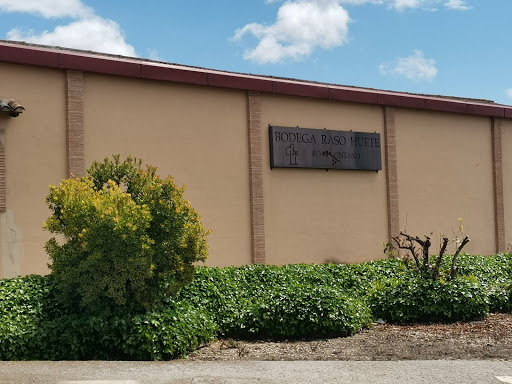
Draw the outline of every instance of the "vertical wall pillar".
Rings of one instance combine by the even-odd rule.
[[[397,169],[397,156],[396,141],[395,118],[396,111],[394,107],[384,106],[384,117],[385,121],[384,128],[385,158],[386,183],[387,187],[388,228],[388,232],[389,242],[392,242],[392,238],[399,235],[399,209],[398,192]]]
[[[261,96],[259,92],[248,91],[248,128],[249,150],[249,173],[250,191],[251,231],[252,262],[256,264],[265,264],[265,239],[264,216],[263,176],[263,162],[261,126]]]
[[[68,70],[66,73],[66,96],[67,102],[66,106],[67,134],[67,172],[69,177],[73,176],[78,177],[83,176],[85,172],[84,153],[84,89],[83,72],[79,71]]]
[[[501,119],[492,117],[491,128],[493,162],[493,175],[494,197],[495,227],[496,248],[496,252],[499,253],[505,252],[505,227],[504,204],[503,175],[502,150],[502,130]]]

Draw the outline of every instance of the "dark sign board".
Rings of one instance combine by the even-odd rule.
[[[375,133],[344,131],[338,131],[322,129],[310,129],[294,127],[269,126],[270,152],[270,167],[335,169],[370,170],[377,171],[382,169],[381,158],[381,150],[380,133]]]

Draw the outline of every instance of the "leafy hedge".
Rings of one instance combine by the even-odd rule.
[[[166,308],[144,312],[131,312],[125,308],[116,306],[93,313],[76,311],[69,307],[63,307],[55,297],[57,288],[51,276],[37,276],[33,275],[22,278],[0,280],[0,360],[88,360],[92,359],[157,360],[181,357],[214,338],[217,327],[208,314],[192,307],[187,302],[170,302]]]
[[[251,338],[259,337],[290,338],[310,337],[314,335],[351,335],[372,321],[368,306],[364,304],[367,292],[375,280],[397,273],[399,262],[395,260],[382,261],[355,265],[288,265],[284,267],[256,265],[218,269],[206,267],[197,268],[195,280],[179,292],[178,299],[190,302],[195,306],[203,308],[212,315],[220,330],[219,334],[224,337]]]
[[[314,286],[306,286],[298,283],[294,286],[282,287],[272,290],[259,301],[256,312],[259,329],[259,335],[277,338],[294,338],[342,335],[346,336],[354,334],[370,323],[372,319],[370,311],[363,301],[349,296],[332,287],[320,285]]]
[[[498,255],[492,257],[460,256],[459,271],[465,276],[452,281],[423,279],[407,271],[400,260],[384,260],[354,265],[290,265],[281,267],[256,265],[223,268],[197,267],[194,281],[182,289],[175,298],[166,298],[154,310],[140,311],[133,307],[105,306],[95,311],[81,311],[79,306],[65,306],[57,300],[58,288],[52,276],[29,276],[22,278],[0,280],[0,360],[124,359],[151,360],[169,359],[182,356],[215,337],[256,338],[306,338],[353,334],[379,317],[396,322],[471,320],[483,317],[490,311],[512,311],[512,255]]]
[[[505,313],[512,312],[512,254],[499,254],[488,257],[484,256],[469,256],[459,257],[458,262],[458,270],[464,276],[472,276],[476,277],[482,286],[489,301],[489,306],[490,312],[501,312]]]
[[[396,323],[471,320],[485,318],[489,313],[489,303],[483,287],[475,278],[459,278],[449,281],[429,279],[425,279],[415,274],[405,274],[401,277],[391,279],[383,283],[377,284],[370,293],[370,301],[374,316]]]
[[[490,312],[512,312],[512,254],[499,254],[490,256],[460,255],[457,261],[458,278],[452,281],[426,279],[413,273],[404,273],[389,279],[382,280],[374,283],[369,297],[374,317],[381,317],[389,321],[403,323],[434,321],[446,321],[469,320],[483,318]],[[446,257],[440,270],[449,270],[452,262],[451,257]]]

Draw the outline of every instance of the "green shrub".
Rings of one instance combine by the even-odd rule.
[[[498,284],[487,286],[486,290],[489,303],[490,312],[497,313],[508,313],[512,312],[512,282],[507,284]]]
[[[206,267],[198,268],[195,279],[179,293],[178,297],[210,312],[219,327],[219,334],[226,337],[245,338],[265,337],[286,338],[310,337],[314,335],[346,335],[354,333],[370,322],[370,311],[349,289],[342,288],[345,283],[340,275],[351,276],[351,272],[340,272],[349,266],[317,265],[290,265],[281,267],[257,265],[239,267],[219,268]],[[351,285],[355,282],[351,281],[345,285]]]
[[[370,292],[370,303],[375,318],[382,318],[389,321],[399,323],[425,322],[469,320],[481,319],[487,316],[489,312],[489,306],[485,290],[476,278],[470,278],[458,277],[449,281],[441,280],[425,279],[415,274],[407,273],[400,277],[390,279],[386,282],[378,282]]]
[[[28,359],[33,350],[33,340],[38,331],[40,324],[40,319],[46,312],[52,312],[50,306],[49,301],[54,287],[50,279],[39,276],[28,276],[23,278],[5,279],[0,280],[0,360],[17,360],[25,358]]]
[[[189,352],[195,350],[199,345],[207,343],[215,337],[216,327],[209,315],[197,309],[192,308],[188,303],[176,302],[166,308],[153,309],[143,313],[131,313],[119,310],[119,307],[112,311],[107,311],[91,314],[64,313],[58,318],[44,320],[35,336],[36,344],[31,347],[39,353],[35,358],[49,360],[166,360],[185,356]]]
[[[498,282],[507,282],[512,281],[512,254],[498,254],[496,255],[487,256],[471,255],[460,255],[458,261],[458,269],[461,275],[477,277],[481,282],[491,283]],[[451,263],[450,258],[446,262]]]
[[[477,278],[482,285],[489,300],[490,312],[512,312],[512,302],[510,299],[510,294],[512,287],[512,255],[508,254],[499,254],[490,256],[483,256],[465,255],[459,258],[459,271],[464,275],[473,276]]]
[[[215,337],[217,326],[206,312],[194,308],[187,302],[177,302],[173,307],[151,312],[133,317],[130,332],[131,336],[122,345],[123,352],[132,359],[141,360],[166,360],[184,356],[193,351],[199,346],[207,343]]]
[[[119,156],[114,156],[113,160],[107,159],[102,163],[95,162],[88,171],[89,177],[64,180],[59,187],[51,186],[47,202],[53,213],[45,223],[45,228],[54,233],[64,235],[65,243],[60,245],[54,237],[45,245],[52,262],[50,268],[68,303],[77,298],[82,306],[93,308],[106,300],[121,306],[128,302],[147,308],[166,294],[173,294],[193,278],[194,262],[205,260],[207,256],[207,232],[201,224],[199,215],[183,197],[184,188],[177,188],[170,177],[164,180],[157,175],[154,167],[141,168],[141,162],[128,157],[124,162],[119,162]]]
[[[490,304],[503,309],[512,302],[512,289],[509,256],[499,255],[488,258],[462,255],[459,259],[460,271],[471,276],[457,278],[452,281],[424,279],[406,269],[400,260],[384,260],[354,265],[288,265],[283,267],[256,265],[223,268],[197,267],[194,280],[180,290],[176,296],[166,296],[158,306],[143,311],[137,306],[102,305],[93,311],[65,305],[58,299],[60,287],[54,276],[29,276],[22,278],[0,280],[0,360],[67,360],[74,359],[133,360],[158,360],[180,357],[217,336],[245,339],[264,338],[289,339],[351,335],[378,317],[399,323],[468,320],[486,317]]]
[[[331,287],[322,285],[314,286],[297,283],[271,290],[267,295],[260,300],[257,309],[258,318],[257,331],[258,335],[276,338],[297,338],[325,336],[347,336],[359,331],[372,321],[370,309],[361,301],[350,297]]]
[[[359,264],[335,265],[324,265],[321,267],[332,276],[332,285],[338,288],[344,292],[362,300],[367,300],[368,296],[368,292],[375,283],[379,281],[385,281],[391,278],[399,276],[406,271],[406,267],[402,260],[398,259],[382,259],[384,260],[372,261]]]
[[[231,336],[244,334],[246,333],[241,314],[251,306],[250,300],[247,299],[247,295],[250,294],[247,286],[240,285],[234,277],[237,268],[198,267],[193,281],[182,289],[178,294],[177,300],[182,300],[188,302],[194,307],[203,309],[205,312],[210,313],[214,321],[219,326],[219,334],[222,336]]]
[[[78,313],[60,304],[55,297],[56,286],[51,276],[30,276],[23,278],[0,280],[0,360],[92,360],[96,359],[109,360],[157,360],[181,357],[214,338],[217,328],[208,314],[184,302],[169,302],[165,308],[159,308],[142,312],[134,312],[125,307],[116,306],[92,313],[88,311]]]
[[[143,303],[149,293],[147,282],[152,276],[151,264],[153,256],[152,241],[146,233],[151,219],[148,207],[138,205],[114,183],[110,182],[106,188],[99,193],[93,190],[91,179],[67,179],[62,182],[58,188],[52,186],[48,200],[55,213],[46,221],[46,228],[54,233],[62,233],[67,241],[61,246],[54,237],[46,243],[46,249],[52,261],[52,272],[70,301],[77,293],[85,305],[96,304],[100,298],[107,297],[119,304],[124,304],[129,296]]]

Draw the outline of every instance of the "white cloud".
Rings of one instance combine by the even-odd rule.
[[[275,23],[271,24],[250,23],[235,31],[234,40],[240,41],[247,35],[252,35],[258,40],[256,47],[246,51],[244,55],[245,59],[260,63],[276,63],[288,59],[297,60],[311,55],[314,50],[318,48],[326,49],[341,46],[348,40],[348,32],[350,21],[350,17],[344,6],[354,6],[367,4],[384,5],[391,9],[402,11],[417,9],[434,12],[440,10],[435,6],[443,4],[447,8],[455,10],[466,10],[471,8],[465,3],[469,0],[265,0],[266,4],[281,3]]]
[[[422,9],[432,11],[437,11],[436,5],[444,2],[444,6],[450,9],[459,10],[467,10],[472,8],[466,5],[466,0],[339,0],[340,4],[358,5],[369,4],[384,4],[399,11],[404,11],[408,9]]]
[[[505,94],[510,98],[512,98],[512,88],[505,90]]]
[[[19,12],[37,14],[46,18],[67,17],[74,17],[72,18],[83,17],[92,14],[93,10],[84,4],[79,0],[23,0],[19,1],[5,0],[0,0],[0,12]]]
[[[408,79],[418,81],[427,80],[431,80],[436,77],[438,71],[437,69],[435,60],[431,59],[426,59],[422,51],[416,49],[413,54],[407,57],[401,57],[390,63],[381,64],[379,67],[380,72],[384,75],[393,75],[407,78]]]
[[[403,10],[407,8],[416,8],[420,6],[422,1],[418,0],[394,0],[393,3],[393,7],[397,9],[398,10]]]
[[[234,40],[241,40],[245,34],[253,34],[259,41],[256,47],[246,52],[243,58],[260,63],[274,63],[289,59],[297,60],[309,55],[317,48],[327,49],[342,45],[347,41],[348,27],[350,20],[348,13],[340,4],[338,0],[287,0],[279,9],[276,22],[269,26],[256,23],[247,24],[235,32]]]
[[[383,4],[387,2],[389,0],[339,0],[340,4],[358,5],[369,4]]]
[[[430,11],[437,11],[436,4],[440,4],[440,0],[388,0],[388,5],[393,8],[399,11],[404,11],[408,9],[420,9]]]
[[[465,2],[465,0],[449,0],[443,5],[446,7],[450,9],[457,10],[467,10],[471,9],[471,7],[466,5]]]
[[[337,3],[342,5],[346,4],[351,5],[355,5],[374,4],[384,4],[396,1],[397,0],[338,0]],[[295,0],[265,0],[265,3],[274,3],[288,1],[297,1]],[[319,3],[323,1],[326,2],[323,0],[311,0],[311,2],[315,2]]]
[[[65,25],[57,25],[53,31],[38,32],[31,30],[22,30],[17,28],[10,30],[7,34],[7,39],[12,40],[24,41],[37,44],[52,45],[130,56],[136,56],[135,49],[125,41],[125,36],[119,24],[111,20],[95,15],[94,10],[86,5],[80,0],[24,0],[16,2],[7,0],[0,0],[0,12],[21,12],[35,14],[47,18],[57,18],[70,17],[75,20]]]
[[[15,29],[8,32],[7,37],[10,40],[25,41],[37,44],[54,45],[80,49],[89,50],[128,56],[136,56],[134,48],[125,42],[125,38],[119,25],[113,21],[95,16],[75,21],[67,25],[58,26],[52,31],[45,31],[39,34],[29,31],[23,31]]]

